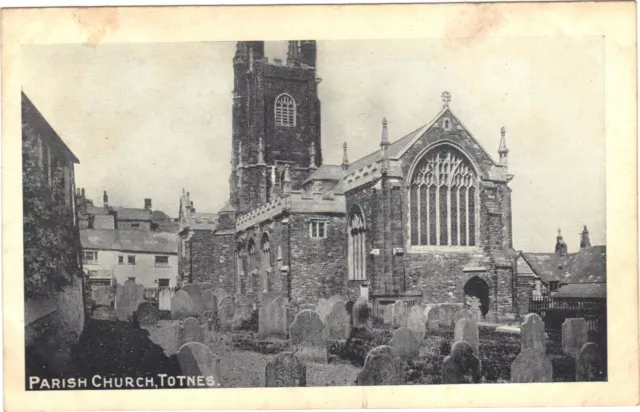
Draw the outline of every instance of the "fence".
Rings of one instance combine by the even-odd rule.
[[[545,330],[549,333],[557,334],[561,332],[562,324],[566,318],[584,318],[587,322],[590,331],[595,332],[604,332],[606,329],[606,299],[598,298],[565,298],[543,297],[539,297],[530,299],[529,308],[529,312],[538,314],[543,320],[545,324]]]

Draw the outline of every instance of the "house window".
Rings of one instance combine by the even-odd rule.
[[[169,257],[167,256],[155,256],[155,266],[158,267],[168,267],[169,265]]]
[[[170,285],[170,279],[166,279],[164,278],[162,279],[158,279],[158,287],[169,287]]]
[[[119,257],[118,255],[118,264],[123,265],[124,263],[124,256],[120,255]]]
[[[319,221],[311,221],[310,224],[310,237],[313,238],[326,238],[327,236],[326,230],[327,228],[327,222],[325,221],[321,221],[317,220]]]
[[[136,256],[134,255],[131,255],[127,256],[127,263],[130,265],[135,265],[136,263]]]
[[[296,106],[295,101],[290,95],[286,94],[281,94],[276,98],[274,111],[275,113],[275,120],[276,126],[296,126]]]
[[[411,244],[416,245],[447,246],[476,246],[476,212],[478,205],[477,194],[478,178],[469,160],[461,152],[450,146],[444,145],[426,153],[419,161],[411,179],[411,187],[409,195],[410,210]]]
[[[366,235],[363,215],[359,207],[355,206],[352,210],[354,211],[349,215],[348,238],[348,270],[349,280],[366,280],[366,246],[365,237]]]
[[[83,251],[82,258],[82,263],[85,264],[97,264],[98,260],[98,252],[94,251]]]
[[[131,223],[131,228],[134,229],[139,229],[140,227],[140,223]]]

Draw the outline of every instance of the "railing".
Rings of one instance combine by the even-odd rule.
[[[590,331],[604,331],[606,320],[606,299],[598,298],[558,298],[546,296],[531,298],[529,304],[529,312],[536,313],[541,316],[545,324],[545,330],[550,333],[560,333],[562,328],[562,324],[566,318],[584,318],[587,322]]]

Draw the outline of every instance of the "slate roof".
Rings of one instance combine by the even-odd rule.
[[[146,209],[134,208],[116,208],[117,216],[117,220],[137,220],[150,221],[152,216],[150,211]]]
[[[602,298],[606,298],[606,283],[574,283],[562,286],[561,286],[555,294],[554,297],[565,297]]]
[[[590,283],[606,283],[606,246],[593,246],[588,248],[580,249],[577,253],[569,254],[565,257],[561,257],[554,253],[522,253],[523,256],[530,265],[536,274],[545,282],[554,281],[567,284]]]
[[[312,181],[323,180],[338,181],[342,179],[344,175],[344,171],[341,165],[322,165],[309,176],[303,183],[303,185],[307,183]]]
[[[81,244],[83,249],[103,250],[115,250],[152,253],[177,254],[178,237],[175,233],[144,231],[139,230],[109,229],[81,229],[80,234]]]
[[[99,207],[91,205],[86,205],[86,210],[87,214],[94,215],[107,215],[108,213],[109,212],[104,209],[104,207]]]

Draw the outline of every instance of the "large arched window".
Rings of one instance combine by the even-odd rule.
[[[366,234],[364,217],[360,208],[354,205],[349,216],[348,227],[348,260],[349,268],[348,272],[350,280],[366,280]]]
[[[263,283],[263,289],[266,293],[269,288],[269,280],[268,278],[271,270],[271,251],[269,237],[267,233],[264,233],[261,240],[261,256],[260,273]]]
[[[274,113],[275,117],[275,122],[276,126],[296,126],[296,104],[294,99],[288,94],[285,93],[278,96],[275,101]]]
[[[256,254],[256,249],[254,241],[252,237],[248,242],[247,247],[247,272],[251,273],[256,267],[256,261],[257,263]]]
[[[476,219],[478,178],[472,165],[467,157],[458,150],[448,145],[442,145],[427,152],[420,160],[414,170],[410,183],[411,245],[447,246],[476,246]]]

